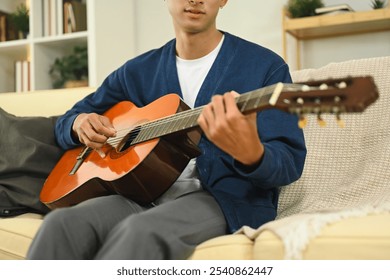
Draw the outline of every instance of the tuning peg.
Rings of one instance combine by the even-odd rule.
[[[305,92],[310,91],[310,86],[306,85],[303,85],[301,88],[302,91]]]
[[[320,114],[318,114],[317,117],[317,121],[319,126],[321,127],[325,127],[326,125],[325,119],[324,121]]]
[[[301,115],[299,118],[298,125],[300,129],[304,129],[306,127],[308,122],[307,119],[304,115]]]
[[[329,88],[327,84],[324,83],[320,85],[319,88],[321,90],[327,90]]]
[[[336,117],[336,121],[339,127],[341,128],[345,128],[345,122],[340,118],[340,114],[337,114]]]
[[[343,81],[339,83],[338,82],[337,86],[339,89],[343,89],[347,88],[347,83],[344,81]]]

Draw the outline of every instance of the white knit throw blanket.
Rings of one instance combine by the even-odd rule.
[[[319,69],[309,69],[293,72],[294,82],[302,82],[312,79],[338,78],[348,76],[360,76],[369,75],[373,76],[379,90],[380,98],[363,113],[343,115],[346,128],[338,128],[333,116],[329,115],[323,116],[327,121],[327,127],[322,128],[317,125],[315,117],[309,117],[309,125],[304,131],[308,152],[303,175],[299,181],[289,186],[282,188],[279,204],[278,215],[276,221],[268,223],[257,229],[244,227],[239,231],[254,240],[264,230],[270,230],[280,237],[283,242],[285,251],[285,259],[301,259],[303,251],[312,238],[317,236],[325,225],[350,217],[355,217],[384,212],[390,212],[390,57],[375,58],[355,60],[339,63],[332,63]]]

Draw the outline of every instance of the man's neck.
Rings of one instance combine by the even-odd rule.
[[[223,34],[218,30],[214,30],[207,33],[198,33],[194,34],[182,33],[176,36],[176,50],[177,54],[180,58],[190,60],[199,58],[204,56],[208,54],[216,48],[222,38]]]

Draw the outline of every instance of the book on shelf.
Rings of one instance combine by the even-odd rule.
[[[22,86],[22,90],[23,92],[27,92],[31,90],[31,74],[30,65],[30,61],[25,60],[22,64],[23,77]]]
[[[0,42],[1,42],[7,41],[8,29],[7,31],[8,26],[7,21],[8,13],[4,12],[5,11],[0,11]]]
[[[3,11],[0,11],[0,42],[11,41],[9,40],[14,40],[18,39],[16,30],[13,25],[11,21],[10,23],[9,16],[9,14]]]
[[[2,42],[6,41],[7,38],[6,37],[7,32],[6,31],[6,16],[4,15],[0,15],[0,42]]]
[[[78,1],[70,1],[64,3],[64,14],[63,18],[64,26],[64,33],[69,33],[88,30],[87,29],[87,15],[86,4],[82,3]]]
[[[42,32],[43,36],[51,36],[58,35],[58,26],[57,28],[58,22],[57,20],[58,16],[58,12],[57,7],[58,1],[56,0],[43,0],[42,9],[42,18],[43,26]]]
[[[15,64],[15,92],[22,92],[22,61],[16,61]]]
[[[61,1],[57,3],[56,8],[56,20],[57,34],[60,35],[64,33],[63,30],[63,18],[64,14],[63,9],[63,2],[64,1],[60,0]]]
[[[52,36],[79,31],[83,31],[86,30],[86,4],[81,2],[80,0],[42,0],[42,36]]]
[[[338,13],[350,12],[354,12],[354,10],[347,4],[340,4],[338,5],[334,5],[326,6],[318,8],[315,9],[315,13],[319,15],[323,14]]]
[[[72,4],[70,2],[66,2],[64,5],[64,33],[72,33],[76,29],[76,25],[74,13]]]
[[[30,62],[26,60],[15,61],[15,91],[18,92],[27,92],[31,90],[31,75]]]

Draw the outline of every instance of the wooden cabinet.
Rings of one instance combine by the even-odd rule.
[[[87,10],[87,30],[71,33],[58,32],[54,35],[45,35],[43,24],[44,19],[43,12],[43,0],[0,0],[0,9],[10,13],[21,3],[26,3],[30,11],[30,33],[26,39],[0,42],[0,92],[15,92],[15,61],[26,60],[30,62],[30,90],[43,90],[52,89],[52,82],[49,74],[49,70],[55,59],[71,53],[75,45],[88,46],[89,87],[97,87],[109,73],[118,67],[135,54],[134,33],[134,1],[122,0],[82,0]],[[64,0],[56,0],[58,9],[62,9]]]
[[[314,39],[366,33],[384,31],[390,31],[390,7],[388,8],[366,11],[352,12],[337,14],[322,15],[302,18],[289,18],[286,10],[283,10],[282,20],[283,32],[283,55],[285,60],[287,61],[288,46],[287,37],[288,34],[295,38],[296,44],[296,58],[297,68],[301,69],[301,42],[305,40],[310,40]]]

